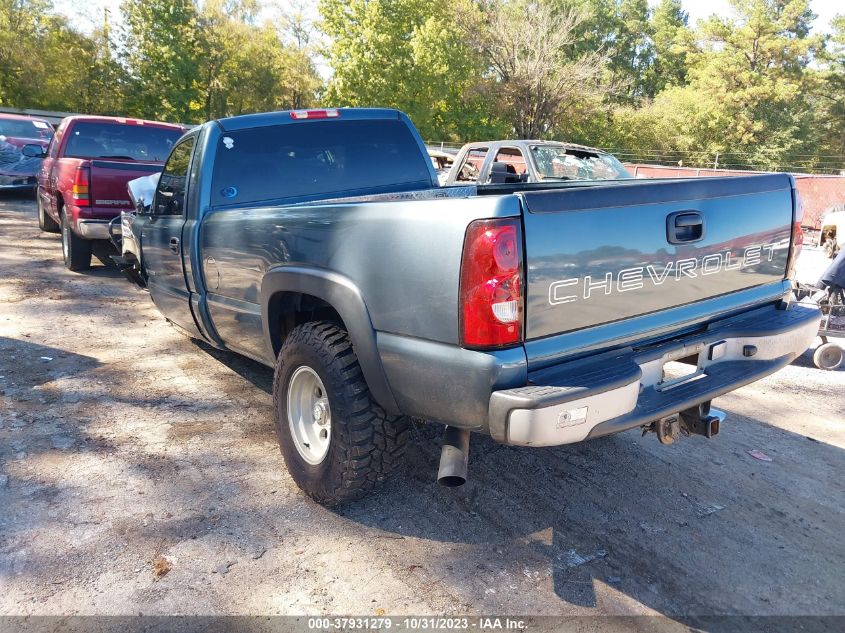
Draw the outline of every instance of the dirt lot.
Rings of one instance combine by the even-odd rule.
[[[78,275],[63,269],[59,237],[38,232],[33,202],[6,196],[0,200],[0,614],[660,614],[676,617],[713,614],[845,614],[845,373],[815,370],[807,354],[776,375],[717,401],[730,415],[717,439],[690,438],[668,448],[636,431],[571,447],[533,450],[505,447],[483,438],[473,439],[469,483],[461,489],[440,489],[434,482],[439,452],[431,432],[416,430],[404,473],[373,498],[338,510],[326,510],[302,496],[285,471],[271,425],[270,371],[257,364],[188,340],[160,317],[147,296],[104,265]],[[749,455],[755,448],[772,459],[767,463]]]

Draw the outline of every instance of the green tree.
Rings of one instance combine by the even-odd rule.
[[[643,91],[646,96],[653,97],[667,86],[679,86],[685,84],[688,67],[688,54],[694,45],[692,33],[688,26],[688,14],[683,10],[681,0],[662,0],[654,9],[650,19],[650,27],[653,55],[651,66],[647,69]]]
[[[49,28],[47,13],[52,7],[47,0],[0,0],[0,102],[7,105],[31,104],[39,98],[39,88],[32,80],[40,76],[43,68],[38,57],[38,46],[43,40]]]
[[[90,62],[88,66],[87,78],[81,92],[82,102],[78,111],[107,115],[117,115],[126,113],[126,91],[129,85],[129,78],[125,68],[121,65],[115,54],[115,47],[110,22],[110,11],[105,8],[102,27],[95,30],[90,38],[91,42]]]
[[[458,24],[478,10],[467,0],[438,5],[427,0],[321,0],[319,7],[322,19],[321,28],[331,41],[325,53],[333,72],[323,100],[326,105],[347,106],[377,106],[396,107],[408,113],[425,138],[460,139],[485,135],[501,127],[485,104],[481,78],[484,68]]]
[[[651,39],[652,25],[649,19],[650,12],[647,0],[545,0],[545,4],[560,12],[575,10],[585,18],[579,28],[579,35],[571,50],[574,57],[595,52],[602,53],[607,59],[604,83],[614,88],[608,94],[614,101],[633,102],[646,93],[648,70],[653,62],[654,52]]]
[[[815,112],[814,128],[819,142],[820,164],[827,170],[840,170],[845,168],[845,103],[845,15],[837,15],[831,22],[832,32],[825,48],[819,55],[820,68],[813,78],[814,83],[811,97]]]
[[[703,24],[701,35],[707,41],[701,52],[695,55],[691,72],[693,90],[718,104],[721,116],[725,119],[723,144],[726,150],[745,152],[753,163],[763,167],[776,168],[793,155],[809,149],[806,144],[811,123],[805,96],[807,85],[807,68],[821,39],[809,35],[813,15],[809,8],[809,0],[732,0],[733,7],[738,16],[736,20],[713,17]]]
[[[0,0],[0,103],[22,108],[34,108],[101,113],[116,113],[122,108],[123,70],[112,57],[107,22],[90,37],[71,27],[65,17],[55,14],[51,3],[46,0]]]
[[[605,86],[601,80],[608,59],[599,52],[574,53],[573,49],[580,35],[580,27],[586,19],[585,12],[577,9],[556,10],[546,4],[522,0],[509,2],[491,2],[486,7],[481,21],[467,29],[465,37],[472,41],[488,66],[496,108],[500,118],[509,123],[513,134],[521,138],[552,137],[577,120],[605,97]]]
[[[191,123],[201,118],[202,106],[200,87],[201,62],[204,50],[199,27],[199,12],[194,0],[125,0],[121,8],[124,24],[123,43],[125,64],[131,76],[132,88],[127,96],[128,106],[133,113],[139,116]]]
[[[610,62],[610,69],[623,79],[627,74],[628,84],[627,94],[631,98],[638,98],[646,94],[647,90],[645,82],[654,59],[654,52],[652,42],[652,26],[649,20],[649,8],[647,0],[621,0],[618,7],[619,21],[619,28]]]
[[[97,54],[96,41],[70,28],[62,17],[48,14],[45,21],[47,28],[39,40],[38,67],[33,70],[31,93],[23,102],[33,106],[51,110],[62,110],[74,112],[87,111],[91,94],[90,81],[94,73]]]
[[[268,22],[262,25],[255,24],[259,5],[253,0],[207,0],[198,19],[203,36],[201,42],[204,52],[201,63],[202,69],[198,83],[202,97],[204,118],[212,118],[253,112],[306,107],[314,102],[316,89],[321,84],[308,51],[284,43],[274,25]]]
[[[778,169],[793,165],[815,151],[812,129],[813,117],[807,98],[809,83],[808,66],[821,40],[808,34],[812,17],[807,0],[731,0],[737,18],[731,19],[713,16],[700,25],[694,37],[699,44],[687,53],[687,84],[668,87],[641,108],[620,108],[614,114],[616,144],[642,156],[645,149],[658,151],[663,156],[672,156],[687,164],[713,164],[718,153],[720,166],[768,169]]]

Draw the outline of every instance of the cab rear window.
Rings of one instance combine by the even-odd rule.
[[[389,187],[392,191],[432,187],[429,162],[408,127],[402,121],[376,120],[332,121],[305,121],[223,133],[216,151],[212,184],[212,205],[242,204],[290,198],[335,197],[353,192],[377,191]]]
[[[127,123],[93,122],[80,121],[73,124],[66,134],[69,134],[64,153],[66,157],[97,159],[109,159],[164,162],[175,144],[182,134],[182,130]]]

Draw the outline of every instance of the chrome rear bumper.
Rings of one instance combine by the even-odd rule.
[[[508,445],[548,446],[572,443],[633,428],[688,409],[761,378],[783,367],[807,349],[817,334],[820,317],[818,308],[794,304],[788,308],[769,306],[711,324],[708,330],[642,349],[628,348],[543,369],[529,374],[529,386],[493,392],[490,399],[490,431],[493,438]],[[689,375],[674,380],[664,379],[664,364],[692,357],[697,359],[697,365]]]
[[[110,240],[109,227],[109,221],[105,220],[79,220],[76,225],[78,234],[85,239],[94,240]]]

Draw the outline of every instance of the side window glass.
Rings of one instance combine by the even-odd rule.
[[[527,182],[528,177],[527,172],[527,166],[525,158],[521,151],[516,148],[502,148],[497,153],[492,163],[487,182],[492,183],[510,183]]]
[[[187,177],[195,140],[192,136],[176,146],[168,159],[160,178],[154,200],[153,211],[154,215],[181,215],[184,210]]]
[[[456,182],[473,183],[477,183],[480,170],[488,153],[488,148],[476,148],[468,151],[466,155],[456,178]]]
[[[54,135],[49,145],[48,150],[48,155],[50,158],[54,158],[57,156],[58,148],[62,138],[63,134],[63,130],[59,129]]]

